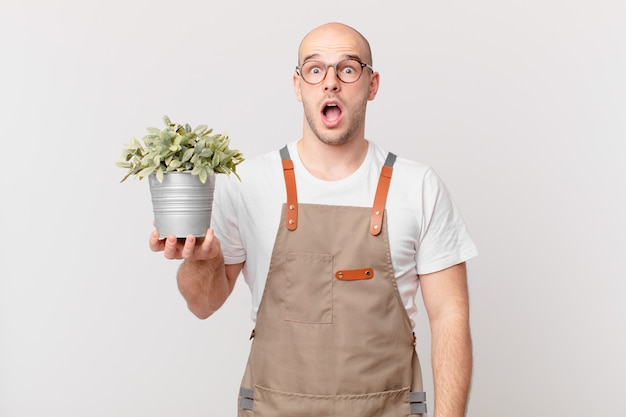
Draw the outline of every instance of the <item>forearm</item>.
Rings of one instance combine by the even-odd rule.
[[[209,260],[193,261],[187,260],[182,263],[177,274],[177,281],[179,289],[186,301],[189,309],[199,318],[204,319],[208,317],[221,307],[232,291],[232,287],[226,275],[223,256],[221,254]]]
[[[468,320],[465,316],[446,319],[442,319],[432,324],[432,364],[435,393],[435,417],[460,417],[465,416],[471,382],[472,370],[472,346]]]

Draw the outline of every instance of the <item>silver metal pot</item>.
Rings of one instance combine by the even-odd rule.
[[[165,174],[162,184],[158,181],[155,174],[149,175],[149,181],[156,227],[161,239],[173,234],[179,238],[183,238],[191,234],[198,237],[203,237],[210,225],[211,214],[215,182],[215,174],[209,176],[204,184],[199,180],[198,176],[192,175],[188,172],[170,172]]]

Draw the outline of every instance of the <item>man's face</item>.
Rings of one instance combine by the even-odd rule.
[[[326,74],[322,81],[313,85],[309,84],[298,74],[294,74],[294,85],[297,97],[303,104],[305,120],[304,135],[313,135],[325,144],[334,145],[341,145],[355,138],[363,138],[366,108],[367,102],[375,97],[378,86],[378,75],[365,66],[358,81],[350,83],[342,82],[337,75],[335,68],[326,65],[333,65],[345,59],[352,59],[368,65],[370,59],[364,42],[357,33],[346,27],[329,25],[319,28],[309,34],[302,42],[299,55],[300,67],[307,62],[314,61],[321,63],[321,67],[316,66],[315,72],[326,69]]]

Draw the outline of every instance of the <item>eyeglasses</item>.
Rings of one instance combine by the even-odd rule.
[[[372,66],[361,62],[355,59],[346,59],[334,64],[324,64],[323,62],[314,60],[305,62],[300,66],[296,66],[296,72],[303,80],[309,84],[314,85],[323,81],[326,76],[329,67],[334,68],[336,76],[344,83],[353,83],[359,80],[363,72],[363,68],[367,68],[374,72]]]

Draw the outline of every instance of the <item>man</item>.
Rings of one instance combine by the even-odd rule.
[[[426,407],[413,331],[416,293],[420,285],[432,332],[432,363],[435,394],[435,416],[464,416],[466,408],[472,365],[465,261],[478,253],[444,185],[429,167],[400,158],[364,138],[366,106],[377,94],[380,76],[373,68],[369,42],[353,28],[333,22],[310,31],[301,42],[293,81],[295,92],[304,109],[302,137],[280,150],[249,160],[237,169],[242,182],[218,176],[212,224],[203,240],[189,236],[184,243],[171,236],[161,241],[155,231],[150,238],[151,248],[169,259],[184,259],[177,276],[179,288],[191,311],[200,318],[207,318],[227,300],[241,271],[251,290],[255,325],[251,350],[239,397],[239,416],[392,416],[425,415]]]

